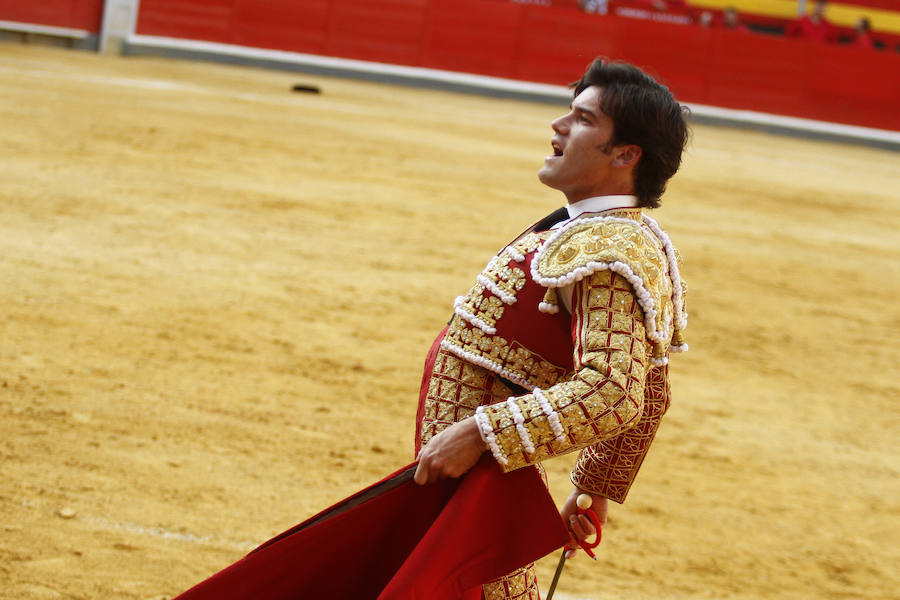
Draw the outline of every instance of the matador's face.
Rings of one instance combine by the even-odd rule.
[[[611,142],[614,125],[612,119],[599,108],[604,88],[592,86],[582,91],[573,101],[569,112],[553,121],[551,125],[554,132],[551,142],[553,153],[547,157],[538,175],[542,183],[564,193],[570,203],[594,196],[613,194],[632,193],[629,188],[630,172],[623,172],[621,167],[629,165],[622,161],[621,151],[625,147],[613,146]]]

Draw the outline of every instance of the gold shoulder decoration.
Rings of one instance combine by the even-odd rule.
[[[667,364],[666,352],[687,350],[680,333],[686,326],[686,316],[683,311],[683,290],[678,268],[678,256],[668,237],[653,219],[643,216],[641,221],[613,216],[602,216],[574,220],[556,232],[539,249],[531,266],[533,280],[545,287],[554,288],[568,286],[598,271],[611,270],[624,277],[631,285],[644,313],[645,325],[649,339],[653,345],[653,364]]]
[[[674,330],[670,350],[674,352],[686,352],[690,349],[684,338],[684,331],[687,327],[688,315],[685,307],[684,298],[687,292],[687,283],[681,278],[680,269],[683,262],[680,252],[675,247],[666,233],[653,218],[642,214],[642,221],[654,234],[660,242],[668,260],[669,276],[673,286],[672,295],[672,300],[674,312]]]

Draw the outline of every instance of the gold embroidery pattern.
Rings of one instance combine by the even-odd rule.
[[[518,384],[528,388],[537,387],[549,387],[566,377],[567,373],[566,369],[553,364],[515,341],[509,342],[501,336],[487,334],[479,329],[471,326],[462,319],[454,319],[444,341],[444,347],[456,352],[462,358],[481,363],[486,368]]]
[[[540,600],[539,592],[533,563],[508,575],[489,583],[485,584],[482,588],[484,600]]]
[[[476,283],[467,295],[463,297],[456,308],[461,309],[467,313],[479,319],[487,325],[493,327],[503,314],[505,306],[501,299],[493,295],[484,295],[485,288],[481,283]]]
[[[583,490],[606,497],[617,502],[623,503],[656,434],[662,417],[668,407],[671,395],[668,380],[668,372],[667,365],[650,369],[645,386],[645,397],[643,413],[637,425],[617,436],[600,442],[584,449],[580,454],[571,475],[573,484]]]
[[[468,293],[457,300],[456,313],[459,318],[454,319],[442,345],[461,358],[477,364],[514,382],[527,388],[553,385],[567,375],[566,369],[555,365],[515,342],[511,342],[496,334],[495,326],[503,315],[506,305],[514,303],[516,294],[526,285],[527,273],[513,264],[523,261],[527,254],[535,251],[550,234],[546,232],[530,232],[521,237],[499,253],[486,267]]]
[[[510,394],[510,390],[491,373],[482,367],[464,361],[445,350],[440,349],[430,376],[422,421],[421,440],[422,447],[435,435],[450,425],[474,414],[476,408],[482,404],[505,400]]]
[[[504,403],[485,408],[485,415],[494,433],[496,443],[509,461],[503,468],[508,471],[557,455],[581,448],[599,440],[615,436],[637,423],[643,409],[644,389],[648,348],[642,311],[627,281],[616,273],[604,271],[595,274],[576,285],[575,296],[578,300],[573,309],[573,317],[580,325],[576,338],[574,378],[542,390],[548,402],[559,417],[566,435],[564,441],[558,441],[538,400],[531,394],[514,399],[524,418],[524,426],[535,448],[533,454],[525,451],[509,407]]]
[[[516,295],[526,285],[527,275],[523,269],[509,265],[537,249],[543,241],[544,236],[530,232],[503,250],[489,262],[467,294],[461,297],[456,308],[479,320],[489,327],[493,327],[502,316],[506,305],[514,303]]]
[[[511,244],[511,246],[514,250],[522,255],[526,255],[534,251],[550,236],[550,232],[545,231],[543,232],[530,232],[524,235]]]
[[[663,355],[673,335],[673,286],[663,244],[653,232],[638,221],[612,216],[575,220],[557,235],[550,238],[537,255],[532,267],[535,280],[548,287],[560,287],[569,284],[592,273],[607,269],[612,270],[627,278],[644,311],[648,335],[659,344],[657,355]]]
[[[492,260],[481,275],[489,280],[506,295],[515,297],[516,293],[522,289],[526,282],[526,275],[524,271],[517,267],[512,267],[507,264],[513,260],[508,251],[505,250]]]

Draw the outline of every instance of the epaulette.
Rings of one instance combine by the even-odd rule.
[[[682,342],[681,332],[686,326],[686,316],[683,310],[683,288],[678,269],[678,256],[668,237],[653,219],[643,216],[644,225],[636,220],[613,216],[600,216],[573,220],[549,237],[536,254],[531,266],[533,280],[547,288],[557,288],[570,285],[599,271],[610,270],[624,277],[632,287],[642,309],[648,338],[653,344],[653,364],[665,364],[667,350],[684,351],[688,346]]]

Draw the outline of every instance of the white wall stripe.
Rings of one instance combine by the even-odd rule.
[[[126,38],[127,52],[134,53],[150,50],[172,50],[199,54],[228,56],[269,63],[281,63],[286,67],[311,67],[332,71],[337,75],[359,73],[388,76],[413,82],[435,82],[479,90],[568,103],[571,99],[571,92],[567,87],[456,72],[307,54],[192,40],[133,34]],[[887,146],[900,149],[900,131],[895,131],[835,123],[747,110],[731,109],[700,104],[686,103],[693,115],[710,121],[736,125],[766,127],[790,133],[806,134]]]

